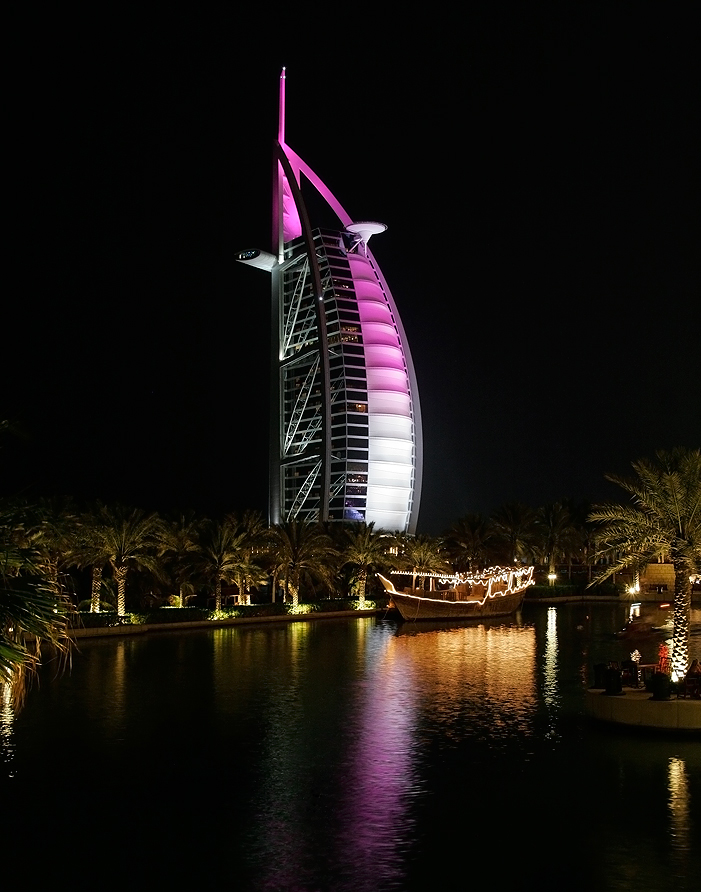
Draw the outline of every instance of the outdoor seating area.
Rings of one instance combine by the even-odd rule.
[[[701,673],[693,664],[686,676],[677,682],[671,682],[668,666],[657,663],[640,663],[630,659],[622,661],[612,661],[595,665],[592,689],[601,689],[608,694],[617,694],[622,692],[624,688],[647,691],[654,695],[658,695],[658,688],[663,687],[666,692],[663,697],[675,696],[679,698],[701,699]],[[664,678],[667,684],[661,684]],[[697,667],[699,661],[694,661]]]
[[[645,689],[627,689],[617,696],[607,696],[605,692],[597,689],[591,689],[586,692],[585,704],[587,715],[592,719],[617,725],[628,726],[665,731],[701,734],[701,700],[678,697],[656,700]]]
[[[667,653],[661,653],[659,662],[652,664],[643,664],[634,659],[595,664],[594,669],[594,683],[587,692],[586,705],[588,715],[592,718],[617,724],[672,730],[701,731],[701,669],[697,660],[693,661],[684,679],[672,683]]]

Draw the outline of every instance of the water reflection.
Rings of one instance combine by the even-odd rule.
[[[691,831],[690,814],[689,787],[685,760],[674,756],[669,761],[668,769],[669,773],[669,778],[668,782],[672,857],[678,874],[684,874],[691,846],[690,829]]]
[[[415,680],[415,668],[406,653],[397,652],[392,646],[392,639],[375,637],[366,649],[366,665],[362,683],[357,687],[353,712],[357,721],[352,734],[353,743],[348,762],[348,782],[344,789],[339,811],[339,843],[337,855],[355,866],[352,877],[348,877],[348,888],[375,890],[381,877],[385,888],[399,888],[404,874],[403,860],[414,823],[409,800],[421,790],[416,763],[416,728],[417,694]]]
[[[536,699],[535,662],[535,629],[510,626],[466,626],[455,628],[405,628],[399,635],[384,639],[380,648],[368,649],[365,682],[356,692],[360,721],[343,814],[346,826],[342,838],[362,874],[361,889],[401,888],[411,845],[416,843],[416,815],[429,792],[425,774],[432,747],[458,749],[467,741],[489,737],[495,753],[511,736],[530,730]],[[450,825],[457,834],[475,819],[468,793],[461,809],[452,816]],[[361,880],[356,866],[355,884]]]
[[[256,706],[264,718],[259,764],[256,769],[257,797],[249,837],[261,889],[302,888],[314,882],[308,865],[322,861],[335,890],[404,889],[407,857],[416,839],[417,804],[427,795],[425,772],[431,736],[442,746],[459,747],[466,739],[489,740],[495,753],[515,735],[533,734],[533,717],[537,701],[535,628],[503,625],[452,628],[395,635],[394,628],[363,620],[337,628],[307,626],[284,633],[285,645],[273,671],[261,649],[254,654],[263,697]],[[334,664],[342,647],[347,670],[339,676]]]
[[[313,770],[309,770],[307,761],[317,733],[315,716],[305,692],[305,677],[307,665],[307,652],[313,632],[311,625],[299,623],[277,632],[278,637],[284,637],[284,648],[279,654],[278,674],[272,674],[268,656],[259,667],[264,673],[263,728],[260,762],[257,772],[260,788],[259,798],[255,809],[251,838],[259,873],[259,889],[305,888],[305,865],[308,861],[310,841],[304,829],[318,793]]]
[[[536,641],[534,628],[514,625],[492,624],[426,631],[410,628],[392,640],[390,652],[400,654],[412,667],[411,682],[420,696],[423,721],[432,725],[438,733],[456,741],[476,731],[476,723],[465,720],[488,709],[490,716],[488,731],[493,737],[497,729],[526,730],[530,725],[537,698],[535,665],[536,661]]]
[[[543,696],[548,715],[548,732],[549,736],[554,736],[557,715],[560,702],[558,679],[558,646],[557,623],[557,607],[549,606],[547,613],[547,620],[545,650],[543,669]]]
[[[614,608],[597,605],[595,612],[576,606],[532,609],[522,621],[476,625],[402,626],[372,619],[234,628],[81,644],[71,675],[44,674],[15,721],[5,709],[0,740],[0,770],[10,765],[26,791],[26,813],[17,828],[29,826],[47,764],[60,765],[70,814],[55,827],[55,852],[67,852],[78,834],[97,821],[104,839],[118,838],[124,828],[152,854],[141,884],[199,882],[203,871],[201,832],[206,820],[210,840],[206,868],[212,888],[331,890],[335,892],[443,888],[464,870],[468,840],[483,864],[498,866],[500,887],[624,890],[686,889],[698,856],[701,748],[692,741],[651,740],[588,726],[583,715],[583,671],[601,659],[618,657]],[[93,878],[105,850],[81,850],[81,873]],[[122,880],[134,867],[125,854]]]

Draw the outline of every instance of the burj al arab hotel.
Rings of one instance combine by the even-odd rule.
[[[285,69],[280,78],[279,123],[274,162],[272,251],[248,250],[237,253],[237,260],[269,271],[272,279],[272,380],[270,476],[270,522],[277,523],[289,520],[374,522],[377,529],[415,533],[422,482],[422,429],[416,378],[406,338],[393,296],[367,243],[387,227],[377,222],[354,221],[324,183],[285,142]]]

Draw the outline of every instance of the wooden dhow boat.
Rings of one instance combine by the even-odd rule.
[[[534,583],[533,576],[534,566],[524,567],[492,567],[480,573],[451,575],[435,574],[424,574],[421,579],[431,578],[431,590],[412,588],[397,589],[392,581],[381,575],[377,574],[394,605],[405,621],[447,619],[477,619],[509,615],[520,607],[528,587]]]

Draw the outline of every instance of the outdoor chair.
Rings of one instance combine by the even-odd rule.
[[[621,681],[623,685],[638,688],[638,667],[636,662],[632,660],[624,660],[621,665]]]
[[[684,698],[701,699],[701,675],[687,675],[679,684],[677,695],[678,698]]]

